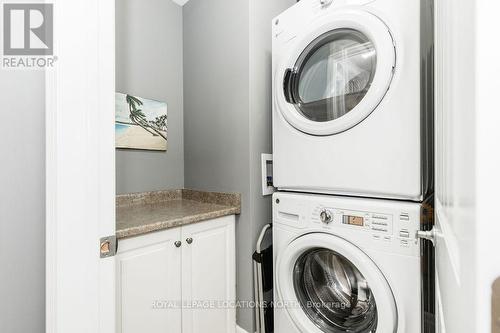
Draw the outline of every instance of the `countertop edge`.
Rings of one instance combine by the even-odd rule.
[[[227,206],[227,208],[218,209],[207,213],[197,214],[175,219],[150,223],[140,226],[132,227],[116,231],[116,237],[121,240],[143,235],[154,232],[170,229],[213,219],[221,217],[240,214],[241,210],[240,206]]]
[[[163,190],[157,191],[141,192],[116,195],[116,204],[117,208],[122,207],[139,205],[144,204],[159,203],[174,200],[180,200],[184,199],[201,202],[233,207],[241,206],[241,194],[232,192],[217,192],[183,188],[184,189]]]

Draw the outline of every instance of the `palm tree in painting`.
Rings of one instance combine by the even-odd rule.
[[[157,117],[154,121],[148,121],[145,115],[140,107],[144,104],[140,99],[130,95],[126,95],[126,101],[129,107],[129,111],[130,113],[129,118],[131,119],[132,123],[139,126],[154,136],[160,136],[166,140],[168,138],[161,132],[166,130],[166,116]]]

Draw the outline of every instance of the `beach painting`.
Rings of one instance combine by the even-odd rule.
[[[116,93],[115,98],[116,111],[115,116],[115,128],[116,148],[167,151],[167,105],[166,103],[143,98],[121,93]]]

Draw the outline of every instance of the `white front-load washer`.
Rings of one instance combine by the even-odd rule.
[[[420,201],[431,191],[432,153],[432,80],[433,76],[432,53],[432,0],[302,0],[273,20],[273,129],[274,183],[280,190],[372,197],[391,198]]]
[[[421,215],[421,205],[417,203],[382,200],[277,192],[273,198],[273,242],[275,273],[274,333],[420,333],[422,307],[420,242],[417,238]]]

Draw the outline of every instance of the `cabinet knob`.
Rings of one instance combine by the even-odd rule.
[[[193,238],[187,238],[186,241],[188,244],[192,244],[193,242]]]
[[[182,245],[181,241],[177,241],[173,244],[178,248]]]

